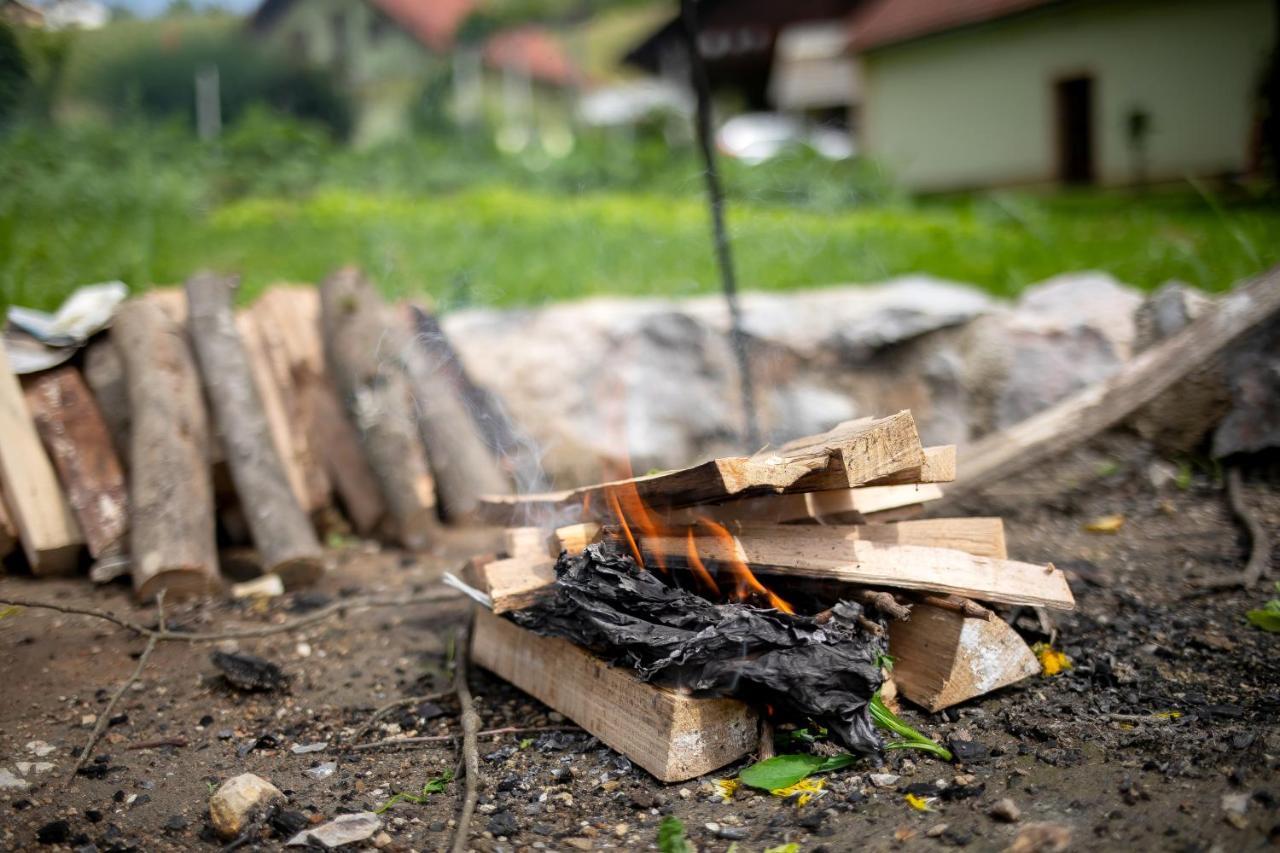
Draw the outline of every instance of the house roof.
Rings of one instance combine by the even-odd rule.
[[[1060,0],[878,0],[861,9],[852,19],[853,48],[859,52],[887,46],[963,27],[987,22],[1055,3]]]
[[[567,86],[578,82],[578,69],[564,49],[562,43],[549,31],[537,26],[523,26],[496,33],[486,41],[483,50],[483,61],[492,67],[518,70],[541,82],[556,86]]]
[[[460,27],[475,8],[475,0],[370,0],[374,5],[426,45],[437,51],[450,48]]]

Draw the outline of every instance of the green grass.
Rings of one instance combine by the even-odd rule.
[[[391,295],[429,295],[447,308],[463,304],[524,305],[598,294],[681,295],[713,291],[717,286],[706,215],[695,174],[656,184],[661,191],[593,184],[542,176],[525,181],[508,166],[409,156],[400,172],[389,155],[346,154],[291,141],[284,155],[267,144],[247,156],[230,142],[221,154],[198,150],[177,131],[153,128],[144,136],[18,134],[0,146],[0,302],[50,308],[78,284],[120,278],[135,288],[178,282],[205,266],[243,275],[246,299],[272,281],[315,281],[342,263],[363,265]],[[746,288],[779,290],[844,282],[868,282],[919,271],[977,285],[999,295],[1014,295],[1027,285],[1064,271],[1099,268],[1144,289],[1174,278],[1220,291],[1280,260],[1280,209],[1259,204],[1225,204],[1190,190],[1144,198],[1095,194],[1048,197],[1006,193],[912,203],[889,196],[873,204],[819,192],[845,175],[819,174],[812,192],[778,193],[777,181],[736,170],[728,175],[735,194],[729,215],[740,279]],[[799,172],[786,187],[801,187]]]

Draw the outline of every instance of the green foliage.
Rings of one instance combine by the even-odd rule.
[[[870,704],[870,710],[873,721],[879,726],[899,736],[899,740],[890,741],[885,744],[885,749],[915,749],[927,752],[947,761],[951,761],[953,757],[951,752],[933,740],[912,728],[888,709],[877,690]]]
[[[1280,633],[1280,598],[1273,598],[1266,603],[1263,608],[1247,611],[1246,617],[1251,624],[1270,633]],[[1277,594],[1280,595],[1280,581],[1275,586]]]
[[[335,135],[344,137],[351,128],[351,112],[334,79],[327,72],[303,66],[248,39],[236,26],[220,26],[198,18],[189,21],[184,17],[177,21],[133,22],[122,30],[133,37],[122,37],[103,45],[87,39],[86,57],[79,57],[71,95],[110,117],[120,118],[134,115],[162,121],[180,117],[194,127],[194,78],[203,69],[213,67],[218,69],[223,122],[234,123],[255,105],[265,105],[276,112],[325,126]]]
[[[856,759],[851,755],[846,753],[830,757],[807,754],[782,754],[756,763],[742,770],[738,776],[743,784],[766,791],[773,791],[789,787],[812,775],[842,769],[854,763]]]
[[[446,770],[440,775],[429,780],[423,785],[420,794],[414,794],[403,792],[395,794],[386,802],[376,809],[376,814],[383,814],[399,802],[408,802],[418,805],[426,804],[432,794],[443,793],[447,784],[453,779],[453,771]]]
[[[657,840],[658,847],[661,853],[696,853],[696,850],[686,837],[684,824],[675,816],[668,816],[663,819],[658,829]]]

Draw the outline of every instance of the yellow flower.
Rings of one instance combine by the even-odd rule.
[[[713,780],[713,785],[721,798],[726,803],[730,801],[740,786],[740,782],[735,778],[726,778],[722,779]]]
[[[815,797],[824,793],[825,781],[820,779],[807,778],[790,786],[772,790],[772,795],[784,798],[788,798],[798,794],[796,801],[797,808],[806,805]]]
[[[1054,649],[1049,644],[1041,642],[1034,645],[1033,650],[1037,657],[1042,668],[1042,674],[1046,676],[1053,676],[1072,668],[1072,661],[1067,655]]]
[[[929,800],[918,796],[914,794],[907,793],[904,798],[909,806],[918,811],[925,812],[934,810],[929,805]]]

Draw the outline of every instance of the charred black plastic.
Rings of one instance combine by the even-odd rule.
[[[825,726],[850,750],[863,755],[878,755],[883,744],[870,718],[868,704],[882,683],[877,658],[886,651],[885,642],[859,627],[856,618],[864,613],[859,604],[840,601],[823,620],[740,604],[715,604],[696,594],[671,587],[605,542],[589,546],[580,557],[562,554],[556,566],[558,579],[553,592],[533,607],[509,614],[513,621],[540,634],[567,638],[614,664],[632,667],[644,680],[687,689],[698,695],[735,696],[751,702],[788,708]]]

